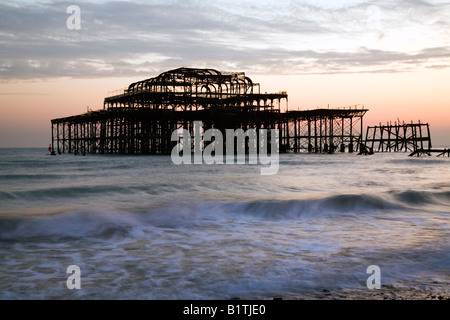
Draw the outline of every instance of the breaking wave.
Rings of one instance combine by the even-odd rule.
[[[126,236],[130,233],[146,227],[153,228],[170,228],[189,227],[201,225],[208,225],[212,220],[231,219],[236,222],[245,219],[268,219],[275,220],[321,218],[337,218],[345,216],[356,216],[381,210],[394,210],[402,207],[377,197],[362,195],[338,195],[319,199],[270,201],[236,202],[193,202],[154,208],[150,209],[136,208],[126,211],[113,208],[86,208],[77,211],[51,215],[16,218],[3,218],[0,222],[0,240],[43,238],[53,239],[70,238]]]

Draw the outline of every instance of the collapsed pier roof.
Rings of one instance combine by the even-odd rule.
[[[132,83],[128,87],[113,95],[105,98],[104,103],[104,109],[119,108],[135,108],[168,109],[176,111],[188,111],[215,108],[227,108],[251,110],[266,110],[279,111],[281,99],[287,99],[287,92],[283,91],[276,93],[261,93],[259,83],[255,83],[242,72],[223,72],[212,69],[203,69],[182,67],[164,72],[155,77]],[[278,101],[278,105],[273,104]]]

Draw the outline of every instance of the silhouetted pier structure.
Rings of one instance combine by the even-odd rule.
[[[432,145],[430,133],[430,128],[428,123],[413,123],[401,123],[400,122],[388,123],[386,125],[372,126],[367,127],[366,137],[364,144],[366,148],[376,152],[397,152],[401,151],[408,152],[413,152],[420,150],[431,149]]]
[[[363,117],[368,110],[355,106],[350,108],[321,109],[298,111],[289,111],[284,115],[283,128],[284,144],[288,150],[295,152],[323,153],[346,152],[351,153],[357,151],[362,140],[363,124]]]
[[[51,120],[52,128],[52,148],[60,153],[71,153],[170,154],[177,142],[171,140],[172,133],[178,129],[185,128],[193,137],[195,129],[194,121],[202,121],[202,132],[213,127],[223,132],[227,129],[279,129],[280,152],[311,152],[315,153],[352,152],[357,151],[362,140],[363,118],[368,109],[355,107],[343,108],[333,108],[298,111],[289,110],[287,91],[275,93],[261,93],[259,83],[255,83],[242,72],[222,72],[212,69],[179,68],[162,73],[156,77],[133,83],[126,88],[105,98],[103,109],[78,115]]]

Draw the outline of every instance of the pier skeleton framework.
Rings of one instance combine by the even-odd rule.
[[[315,152],[356,151],[362,138],[362,128],[363,116],[369,110],[362,108],[321,109],[301,111],[290,111],[288,107],[288,96],[286,91],[275,93],[261,93],[259,84],[254,82],[242,72],[222,72],[212,69],[179,68],[162,73],[156,77],[132,83],[125,89],[105,98],[103,110],[91,111],[84,114],[56,119],[52,119],[52,150],[64,153],[170,154],[177,141],[171,141],[172,132],[183,127],[194,137],[194,121],[202,121],[202,131],[215,127],[225,134],[225,129],[279,129],[280,152]]]
[[[283,92],[267,94],[260,93],[260,84],[254,82],[242,72],[222,72],[212,69],[197,69],[184,67],[165,72],[156,77],[133,83],[119,94],[105,98],[104,109],[125,108],[140,108],[161,109],[177,111],[195,111],[214,108],[228,108],[258,111],[264,110],[277,111],[274,101],[280,103],[281,99],[287,99],[287,93]]]
[[[283,124],[285,128],[285,144],[288,150],[295,152],[332,153],[338,151],[343,152],[347,151],[351,153],[358,150],[362,140],[363,124],[363,118],[368,109],[353,107],[354,108],[321,109],[301,111],[291,111],[287,112]]]
[[[415,122],[407,123],[398,121],[400,122],[388,123],[385,125],[379,124],[379,126],[371,126],[367,127],[365,142],[365,146],[370,148],[375,151],[380,152],[387,152],[408,151],[413,152],[420,149],[423,150],[432,148],[430,132],[430,128],[428,123],[413,123]]]

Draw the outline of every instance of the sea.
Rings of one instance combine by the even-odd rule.
[[[174,164],[170,156],[142,155],[84,155],[64,154],[51,156],[46,149],[0,148],[0,299],[133,299],[146,300],[297,299],[335,290],[380,290],[374,285],[410,288],[450,288],[450,157],[409,157],[407,153],[377,153],[368,156],[347,153],[325,154],[279,154],[279,171],[272,175],[261,175],[262,164]]]

